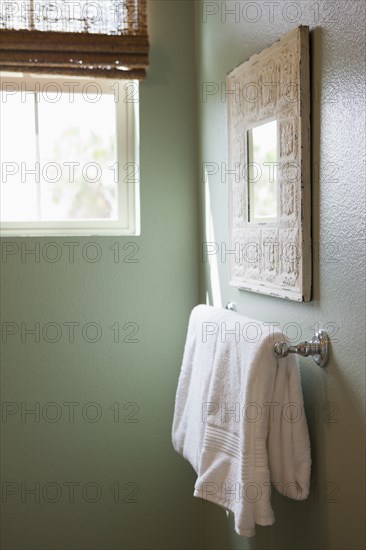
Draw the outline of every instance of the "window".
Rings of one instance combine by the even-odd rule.
[[[53,77],[18,73],[2,75],[0,104],[1,114],[1,235],[139,235],[139,214],[138,187],[139,183],[138,96],[138,80],[97,79],[88,77]]]
[[[145,78],[148,64],[149,45],[147,29],[146,0],[98,0],[94,2],[65,0],[17,0],[0,4],[0,36],[1,44],[0,69],[3,73],[0,98],[1,118],[1,233],[7,235],[42,235],[139,234],[138,200],[138,149],[138,81]]]

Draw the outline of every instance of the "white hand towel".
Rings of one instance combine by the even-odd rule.
[[[304,409],[297,358],[293,356],[278,360],[273,351],[273,342],[284,339],[282,333],[271,331],[269,326],[230,311],[206,306],[197,306],[191,313],[182,366],[177,390],[172,435],[173,447],[191,463],[198,475],[193,495],[216,503],[233,512],[235,519],[235,529],[238,534],[249,537],[255,535],[255,524],[272,525],[275,520],[270,501],[270,481],[282,495],[300,500],[305,499],[309,491],[311,458],[308,432]]]

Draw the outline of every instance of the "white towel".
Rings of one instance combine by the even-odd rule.
[[[238,534],[249,537],[255,535],[255,525],[272,525],[275,520],[270,500],[271,482],[282,495],[299,500],[307,498],[309,490],[311,461],[309,436],[304,411],[297,358],[292,355],[284,359],[277,359],[273,351],[273,342],[284,339],[282,333],[271,330],[269,326],[231,311],[201,305],[193,309],[190,319],[182,366],[177,389],[172,435],[174,449],[190,462],[198,476],[195,484],[194,495],[218,504],[233,512],[235,519],[235,529]]]

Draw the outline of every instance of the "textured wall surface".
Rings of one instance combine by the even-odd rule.
[[[3,516],[2,543],[3,550],[228,550],[241,549],[358,550],[365,547],[363,524],[363,406],[365,394],[362,217],[364,198],[364,119],[363,44],[365,15],[363,2],[206,2],[150,0],[149,5],[151,64],[148,80],[141,85],[141,168],[142,236],[136,238],[6,239],[20,248],[40,246],[40,262],[18,253],[2,262],[2,322],[44,327],[51,322],[63,326],[60,342],[50,343],[52,328],[37,343],[31,333],[22,340],[20,331],[2,345],[2,399],[8,404],[2,424],[3,456]],[[192,498],[194,475],[189,465],[174,453],[170,441],[173,405],[189,310],[198,302],[198,243],[204,240],[228,242],[227,187],[220,173],[209,178],[206,196],[200,168],[202,233],[197,237],[197,187],[196,105],[200,105],[200,162],[227,162],[227,128],[225,96],[213,92],[202,101],[202,83],[223,84],[228,71],[299,24],[311,25],[312,68],[314,299],[310,304],[298,304],[238,291],[228,286],[228,264],[214,256],[211,264],[201,262],[201,300],[220,305],[234,299],[240,312],[265,321],[299,324],[304,339],[310,337],[316,322],[333,332],[333,350],[329,367],[323,372],[308,359],[300,362],[313,453],[313,487],[308,502],[294,503],[274,495],[275,526],[258,529],[257,538],[248,540],[233,535],[233,525],[221,508]],[[41,255],[50,242],[57,242],[64,252],[60,261],[52,264]],[[83,246],[95,241],[103,253],[100,262],[88,263]],[[81,333],[87,323],[97,323],[103,331],[100,340],[93,344],[94,332]],[[138,343],[122,342],[131,331],[128,322],[139,324]],[[66,242],[77,243],[74,263],[69,261]],[[77,323],[74,342],[68,333],[71,322]],[[227,14],[225,9],[240,7],[239,17]],[[25,414],[39,404],[40,415]],[[198,79],[195,87],[194,60],[198,61]],[[196,22],[197,51],[194,47],[194,18]],[[204,198],[207,216],[204,223]],[[116,337],[117,322],[121,333]]]
[[[62,339],[54,344],[46,341],[55,337],[51,327],[38,344],[30,334],[22,344],[20,334],[9,338],[2,351],[2,401],[15,403],[20,409],[2,423],[3,450],[2,475],[10,492],[2,506],[2,549],[7,550],[41,550],[184,549],[194,547],[199,539],[200,503],[191,497],[194,478],[191,469],[172,449],[170,438],[174,399],[189,311],[198,301],[196,149],[195,140],[194,34],[194,12],[192,3],[155,1],[149,7],[151,62],[148,80],[141,85],[141,167],[142,236],[135,238],[97,238],[5,239],[30,249],[39,243],[41,252],[39,264],[29,254],[23,263],[20,252],[2,263],[2,322],[26,323],[29,329],[38,321],[42,330],[49,321],[62,326]],[[97,336],[92,327],[83,339],[81,328],[91,321],[101,326],[102,336],[97,343],[87,342]],[[54,251],[46,245],[56,241],[64,251],[59,262],[51,263],[46,260]],[[137,323],[139,344],[122,342],[134,327],[123,329],[127,322]],[[39,422],[30,414],[21,416],[21,402],[30,410],[39,402],[41,410]],[[92,257],[97,249],[84,246],[95,241],[103,253],[99,262],[89,263],[82,255]],[[74,263],[68,262],[67,242],[76,242]],[[74,343],[70,343],[66,322],[76,322]],[[29,492],[39,483],[40,502]],[[116,323],[120,326],[119,343],[115,343]],[[135,255],[136,247],[123,248],[129,241],[140,247]],[[58,406],[63,413],[58,421],[51,422],[59,413]],[[69,412],[74,406],[74,420],[69,421]],[[99,406],[102,416],[93,422]],[[115,403],[119,403],[119,420]],[[74,482],[74,499],[70,482]],[[23,481],[23,501],[20,485]]]
[[[211,257],[211,265],[207,262],[201,290],[208,293],[213,304],[223,305],[230,300],[236,301],[239,312],[262,321],[278,322],[282,328],[287,323],[297,322],[288,333],[290,337],[296,336],[296,328],[301,328],[302,338],[310,338],[315,325],[327,326],[333,338],[332,355],[328,368],[322,372],[310,359],[301,359],[301,374],[312,445],[313,479],[311,494],[307,501],[299,503],[287,501],[277,494],[273,495],[276,523],[272,528],[259,528],[256,539],[246,541],[231,534],[226,547],[232,549],[311,549],[354,550],[364,548],[364,473],[363,408],[365,400],[364,315],[364,262],[363,229],[365,176],[364,167],[365,148],[364,73],[365,6],[363,1],[341,1],[320,2],[203,2],[197,7],[200,77],[201,163],[227,163],[227,104],[219,91],[227,73],[254,53],[270,45],[288,31],[302,23],[311,27],[313,198],[314,300],[307,304],[298,304],[236,290],[228,286],[229,266],[219,255]],[[228,240],[228,220],[227,211],[228,189],[224,173],[220,171],[208,178],[206,197],[213,223],[209,224],[204,239],[218,242],[220,249]],[[215,536],[224,531],[216,522],[212,535],[211,548],[221,548],[223,543],[215,544]],[[201,175],[201,189],[204,196],[204,183]]]

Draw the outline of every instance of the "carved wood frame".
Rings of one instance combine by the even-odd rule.
[[[311,190],[310,167],[310,97],[309,62],[309,27],[301,26],[286,35],[270,47],[255,55],[232,71],[227,78],[229,141],[229,167],[230,183],[229,194],[230,250],[235,250],[235,254],[230,254],[230,284],[241,289],[297,301],[311,301]],[[277,222],[248,222],[249,213],[247,165],[248,151],[247,130],[275,118],[277,122],[278,159],[277,174],[278,185],[277,206]]]

